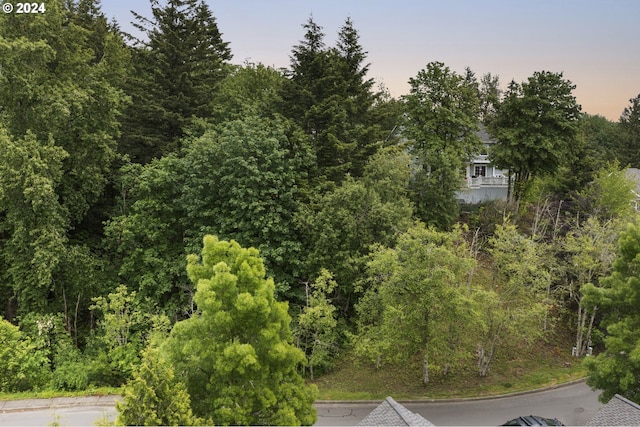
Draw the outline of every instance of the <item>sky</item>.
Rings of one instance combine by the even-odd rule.
[[[499,76],[503,90],[511,80],[521,83],[538,71],[560,72],[577,87],[573,92],[584,112],[617,121],[630,100],[640,94],[640,36],[637,31],[640,17],[640,1],[633,0],[274,0],[205,0],[216,19],[224,41],[228,42],[233,55],[232,63],[241,64],[248,61],[278,68],[290,66],[291,49],[304,37],[303,24],[311,17],[324,29],[326,46],[334,46],[340,27],[348,17],[352,20],[370,64],[368,76],[388,89],[392,96],[397,97],[409,93],[409,80],[430,62],[439,61],[461,75],[468,66],[478,78],[487,73]],[[151,16],[150,0],[102,0],[102,8],[108,19],[115,19],[125,31],[133,31],[131,9],[144,16]]]

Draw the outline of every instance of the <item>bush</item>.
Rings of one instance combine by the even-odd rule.
[[[46,383],[50,372],[49,368],[48,360],[43,352],[37,350],[34,344],[15,326],[0,317],[0,392],[15,392],[29,390],[41,387]]]

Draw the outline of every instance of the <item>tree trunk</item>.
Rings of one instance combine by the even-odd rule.
[[[429,364],[427,351],[426,350],[423,356],[423,383],[425,386],[429,384]]]

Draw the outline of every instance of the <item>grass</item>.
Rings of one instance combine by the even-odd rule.
[[[32,391],[16,393],[0,393],[0,400],[11,400],[34,399],[45,399],[59,397],[72,397],[116,395],[122,392],[122,388],[104,387],[94,387],[81,391],[68,391],[52,390]]]
[[[358,363],[353,355],[347,354],[337,363],[333,371],[319,378],[314,383],[319,387],[319,400],[381,400],[391,395],[394,399],[406,400],[487,397],[543,388],[583,378],[587,375],[579,360],[570,356],[570,349],[563,349],[551,344],[543,344],[536,347],[538,351],[518,351],[514,349],[505,351],[495,360],[487,377],[480,378],[475,369],[460,370],[445,377],[432,375],[432,381],[427,387],[421,383],[421,369],[418,361],[401,366],[385,365],[378,369],[367,363]]]

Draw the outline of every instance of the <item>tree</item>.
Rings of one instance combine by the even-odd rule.
[[[0,392],[9,393],[28,390],[42,386],[47,377],[49,367],[46,356],[41,352],[36,350],[30,339],[24,336],[18,328],[7,321],[0,317]]]
[[[223,41],[216,22],[207,4],[201,0],[169,0],[162,8],[158,0],[151,0],[152,19],[133,13],[136,20],[134,25],[146,35],[146,41],[139,41],[132,51],[133,75],[127,83],[133,102],[127,112],[120,143],[121,151],[129,155],[133,161],[142,163],[176,150],[181,147],[181,140],[194,117],[209,118],[213,112],[212,100],[225,73],[226,62],[232,58],[227,42]]]
[[[295,287],[302,274],[302,242],[294,223],[294,217],[306,195],[308,171],[314,159],[306,137],[300,133],[298,128],[283,120],[249,116],[242,119],[224,123],[195,141],[185,148],[185,181],[181,197],[176,203],[185,209],[186,220],[184,224],[186,243],[194,245],[207,233],[213,233],[225,239],[233,239],[244,245],[257,247],[263,255],[267,269],[276,282],[277,292],[288,296],[290,291],[299,292]]]
[[[457,216],[458,204],[455,194],[460,188],[462,180],[460,173],[466,160],[480,149],[480,140],[477,134],[480,113],[477,83],[457,74],[440,62],[431,62],[414,77],[409,80],[411,86],[409,95],[404,96],[406,116],[403,133],[410,139],[410,152],[416,160],[416,169],[412,185],[418,215],[425,223],[442,228],[450,227]]]
[[[593,181],[585,188],[578,193],[578,199],[585,204],[584,209],[592,215],[604,221],[608,221],[613,219],[628,218],[635,213],[633,204],[636,197],[634,191],[637,187],[638,183],[628,177],[625,171],[620,169],[620,165],[616,162],[604,166],[594,173]]]
[[[271,118],[277,111],[282,102],[281,97],[282,88],[287,81],[283,71],[259,64],[245,63],[244,65],[233,68],[229,73],[220,83],[213,107],[213,122],[220,124],[226,121],[239,120],[249,116],[256,117]]]
[[[583,298],[581,304],[587,308],[599,306],[602,317],[600,325],[607,330],[604,341],[605,349],[599,356],[586,358],[583,364],[588,368],[589,376],[586,382],[593,388],[603,390],[599,398],[604,403],[617,393],[633,401],[640,401],[640,392],[637,379],[640,374],[640,316],[637,308],[640,304],[640,280],[638,273],[640,254],[640,225],[633,223],[620,235],[618,256],[614,263],[612,273],[600,281],[600,288],[588,283],[583,286]]]
[[[480,109],[480,119],[485,124],[489,122],[495,113],[499,104],[502,93],[500,89],[499,76],[495,76],[488,72],[487,74],[483,75],[480,81],[479,87]]]
[[[94,266],[104,266],[96,250],[95,237],[91,240],[86,235],[99,232],[104,214],[93,209],[105,190],[112,162],[115,157],[120,115],[128,100],[121,87],[129,57],[118,31],[107,26],[95,3],[89,0],[79,2],[54,0],[48,3],[46,14],[1,14],[0,23],[0,113],[3,176],[12,182],[2,182],[4,190],[0,221],[0,256],[2,264],[3,300],[7,302],[6,313],[10,317],[32,311],[48,312],[63,311],[64,293],[78,295],[73,277],[95,277]],[[86,282],[78,311],[85,313],[97,284]],[[77,262],[74,256],[80,252],[87,256],[87,263]]]
[[[316,277],[323,268],[331,271],[338,285],[336,291],[334,303],[343,315],[350,316],[353,305],[356,301],[355,286],[365,275],[366,258],[375,244],[393,246],[399,234],[407,230],[412,221],[413,207],[408,197],[408,185],[410,177],[409,159],[406,154],[392,148],[379,150],[365,167],[363,178],[357,179],[347,176],[338,188],[325,194],[301,211],[295,220],[303,234],[306,245],[306,277]]]
[[[580,115],[580,107],[572,93],[576,86],[564,79],[562,73],[542,71],[534,74],[521,84],[511,81],[504,97],[488,127],[490,133],[497,141],[490,154],[492,162],[499,168],[509,170],[513,188],[512,199],[518,204],[527,190],[532,177],[555,173],[563,163],[566,156],[570,154],[572,144],[577,134]]]
[[[322,28],[311,17],[303,27],[306,31],[304,39],[292,49],[290,77],[282,92],[282,110],[285,116],[295,121],[311,138],[317,161],[319,177],[335,183],[340,183],[348,172],[353,176],[360,176],[367,158],[376,150],[378,144],[390,130],[384,130],[373,120],[372,109],[378,96],[372,91],[373,81],[366,78],[369,66],[363,63],[367,55],[359,43],[359,36],[351,20],[347,19],[339,32],[336,48],[326,48]]]
[[[332,357],[336,353],[338,337],[336,313],[336,307],[330,302],[329,295],[333,292],[337,285],[329,271],[323,269],[315,281],[306,285],[306,304],[297,318],[294,333],[297,347],[303,350],[307,356],[310,380],[314,381],[314,367],[325,368],[330,366]]]
[[[640,93],[636,97],[629,100],[631,104],[625,108],[619,120],[619,126],[621,133],[621,137],[619,140],[619,159],[621,164],[636,168],[640,168],[640,138]]]
[[[439,232],[418,223],[399,237],[396,247],[392,249],[378,247],[367,266],[371,285],[358,307],[361,316],[360,333],[356,340],[356,352],[376,361],[380,358],[393,361],[408,360],[419,354],[422,361],[422,381],[426,386],[430,381],[433,368],[445,374],[461,359],[466,357],[465,351],[460,349],[458,345],[464,330],[470,327],[476,317],[475,307],[465,285],[474,261],[469,255],[459,229],[452,232]]]
[[[216,237],[209,235],[203,239],[204,244],[201,257],[190,254],[187,267],[190,279],[198,286],[194,298],[198,308],[196,315],[175,324],[168,339],[162,348],[166,353],[178,376],[184,380],[190,395],[194,414],[222,425],[312,425],[316,420],[316,412],[312,405],[315,398],[314,388],[306,385],[296,368],[304,361],[304,353],[293,346],[287,304],[274,300],[274,280],[265,277],[265,267],[257,249],[244,249],[235,241],[219,241]]]
[[[576,356],[583,356],[587,352],[598,307],[594,306],[589,307],[581,304],[583,286],[588,283],[595,287],[599,286],[599,278],[609,275],[612,266],[616,255],[616,242],[619,231],[619,222],[613,219],[602,221],[596,216],[591,216],[578,227],[568,233],[564,240],[563,247],[569,256],[567,270],[570,275],[569,282],[569,295],[573,303],[577,303],[576,338],[575,346],[576,350]]]
[[[513,224],[508,222],[497,226],[494,236],[489,240],[489,249],[494,265],[492,286],[478,294],[478,305],[483,308],[481,318],[483,324],[477,349],[479,374],[486,376],[498,350],[507,342],[516,340],[520,342],[529,343],[542,336],[542,323],[547,311],[547,291],[550,284],[551,274],[545,255],[546,249],[544,244],[521,234]]]
[[[151,310],[161,310],[175,321],[189,316],[193,311],[192,297],[195,290],[185,272],[186,258],[185,240],[186,228],[185,220],[186,216],[185,207],[179,203],[184,187],[185,176],[184,161],[174,155],[167,155],[144,166],[129,163],[123,166],[120,173],[120,211],[105,224],[106,241],[113,254],[113,261],[117,267],[119,280],[137,294],[138,298]]]
[[[190,408],[191,400],[185,385],[176,377],[173,367],[162,357],[158,349],[154,347],[149,347],[144,351],[141,366],[136,369],[133,379],[128,382],[124,388],[122,399],[115,404],[118,411],[117,425],[156,426],[162,425],[171,426],[210,425],[214,424],[194,417]]]
[[[94,305],[89,308],[98,316],[97,326],[93,339],[87,347],[87,353],[92,356],[92,362],[90,368],[90,380],[95,384],[104,384],[112,386],[120,386],[132,377],[133,373],[140,364],[141,353],[156,323],[160,327],[168,322],[167,318],[154,316],[142,310],[140,301],[136,299],[136,293],[128,291],[126,286],[120,285],[106,297],[94,297]]]

